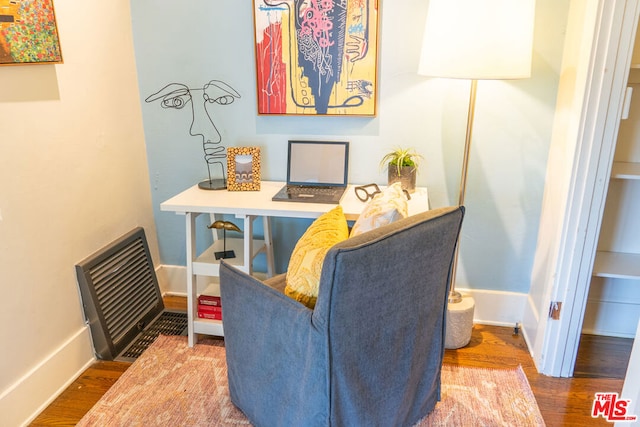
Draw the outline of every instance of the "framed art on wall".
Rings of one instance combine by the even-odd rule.
[[[62,63],[62,57],[53,4],[53,0],[0,0],[0,65],[18,65],[56,63]]]
[[[378,0],[254,0],[254,18],[257,91],[258,95],[258,114],[301,115],[376,116],[378,46]]]
[[[261,163],[259,147],[229,147],[227,150],[227,168],[228,172],[227,187],[229,191],[260,191],[260,167]]]

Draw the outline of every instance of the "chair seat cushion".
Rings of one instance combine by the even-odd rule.
[[[286,273],[283,273],[264,280],[263,283],[268,286],[284,294],[286,285]]]
[[[347,222],[342,207],[339,205],[317,218],[304,233],[295,246],[290,259],[286,275],[285,294],[310,308],[314,308],[317,300],[320,276],[325,256],[328,250],[337,243],[347,239],[349,235]]]
[[[355,236],[393,222],[408,216],[408,206],[407,199],[402,190],[402,186],[400,182],[396,182],[386,188],[381,192],[375,195],[373,199],[366,205],[356,221],[351,231],[351,236]]]

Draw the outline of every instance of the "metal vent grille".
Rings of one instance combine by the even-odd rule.
[[[108,333],[116,344],[124,337],[128,329],[141,318],[141,309],[155,306],[158,302],[158,296],[156,292],[153,277],[154,273],[150,267],[143,242],[140,236],[106,259],[88,271],[93,283],[97,298],[101,305]]]
[[[187,317],[185,313],[165,312],[147,329],[126,349],[122,355],[123,358],[136,358],[140,356],[155,340],[160,334],[167,335],[182,335],[188,326]]]
[[[87,322],[90,326],[97,356],[103,359],[112,360],[143,331],[148,324],[163,311],[164,307],[143,228],[138,227],[76,265],[76,270]]]

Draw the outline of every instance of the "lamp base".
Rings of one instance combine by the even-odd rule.
[[[461,297],[460,302],[455,303],[449,302],[448,305],[446,319],[445,349],[456,349],[461,348],[469,344],[473,326],[473,321],[475,302],[473,298],[469,296]]]
[[[198,187],[201,189],[208,190],[222,190],[227,188],[226,181],[225,179],[213,179],[211,180],[205,180],[201,182],[198,183]]]
[[[449,294],[448,299],[448,303],[450,304],[454,304],[462,302],[462,294],[459,292],[455,291],[451,291]]]
[[[220,251],[214,252],[215,259],[218,260],[222,258],[222,259],[226,259],[235,258],[236,256],[234,251],[232,250],[229,250],[225,251]]]

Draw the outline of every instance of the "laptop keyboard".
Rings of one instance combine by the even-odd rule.
[[[326,187],[304,186],[291,186],[287,188],[287,193],[291,195],[301,194],[305,194],[324,195],[322,194],[330,195],[334,193],[336,188],[332,187]]]

